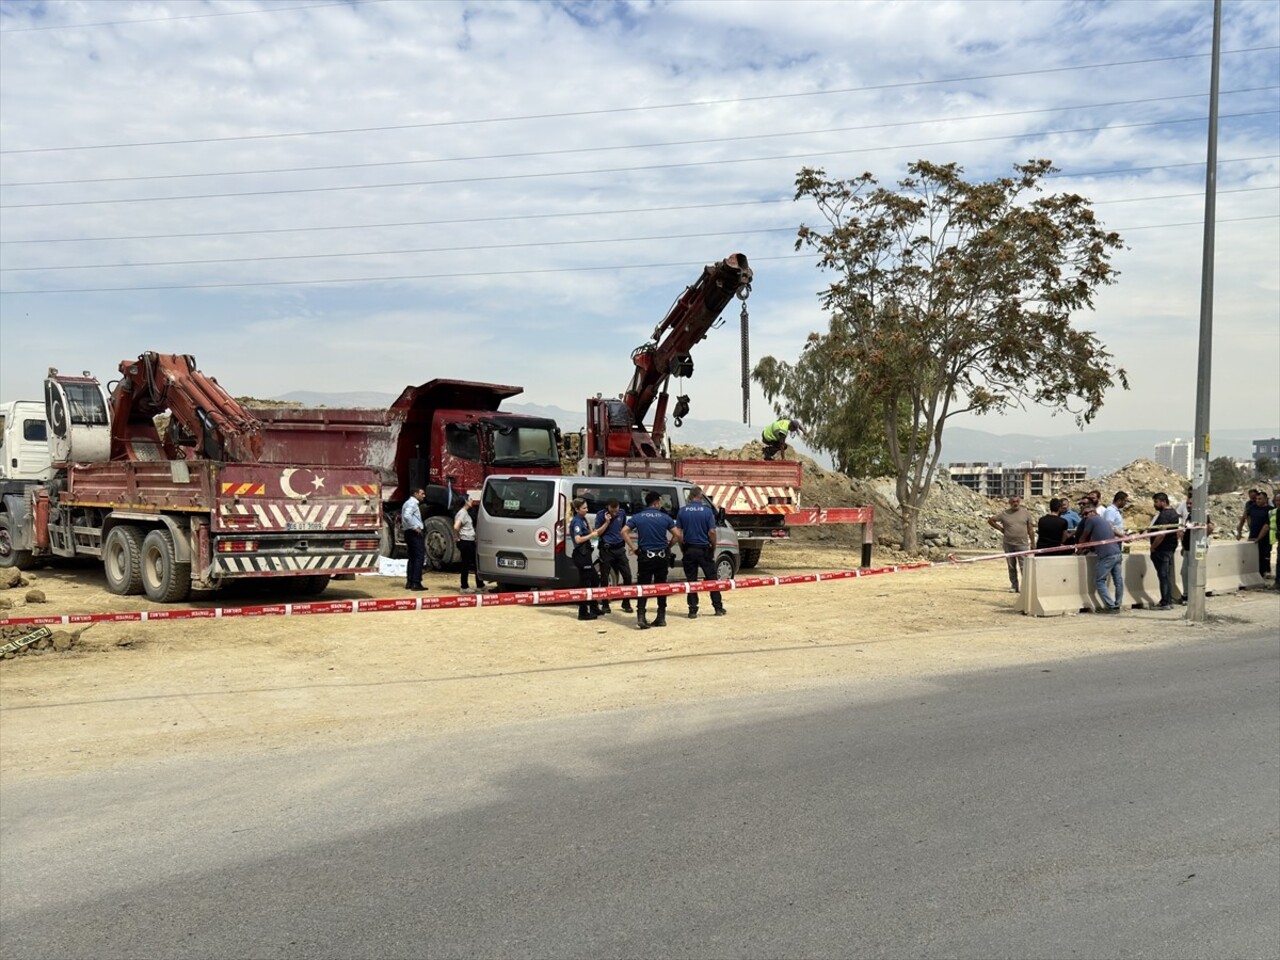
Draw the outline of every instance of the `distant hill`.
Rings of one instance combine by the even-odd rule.
[[[1002,434],[952,426],[945,431],[942,462],[981,462],[1011,465],[1034,460],[1050,466],[1086,466],[1090,476],[1101,476],[1141,458],[1151,459],[1155,445],[1178,437],[1191,438],[1193,430],[1086,431],[1048,436],[1015,433]],[[750,427],[735,421],[689,419],[680,428],[670,427],[673,442],[711,449],[718,447],[737,448],[758,437],[765,420]],[[297,391],[272,398],[312,406],[351,407],[386,407],[399,395],[371,392],[331,393]],[[1213,435],[1213,455],[1247,459],[1252,455],[1252,440],[1278,435],[1276,426],[1216,431]],[[584,428],[585,412],[529,403],[506,403],[503,408],[511,412],[555,419],[565,433],[574,433]],[[819,456],[818,461],[829,467],[830,459]]]

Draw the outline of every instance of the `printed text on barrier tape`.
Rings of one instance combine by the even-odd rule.
[[[937,565],[929,562],[866,569],[780,576],[753,576],[730,580],[682,581],[663,584],[561,589],[498,594],[444,596],[436,598],[404,598],[306,602],[211,608],[194,608],[91,614],[74,614],[0,619],[0,627],[16,625],[71,625],[118,622],[155,622],[246,617],[292,616],[417,611],[507,606],[531,606],[581,602],[591,600],[613,600],[747,589],[862,578],[928,568]]]

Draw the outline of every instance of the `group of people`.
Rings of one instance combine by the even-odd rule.
[[[1036,551],[1091,553],[1096,557],[1095,587],[1105,612],[1120,612],[1124,596],[1123,556],[1125,549],[1121,541],[1127,534],[1123,512],[1131,501],[1126,491],[1117,492],[1104,508],[1100,491],[1094,489],[1080,498],[1074,510],[1067,498],[1051,498],[1047,513],[1034,520],[1017,495],[1009,498],[1006,509],[988,518],[989,525],[1001,531],[1011,590],[1020,593],[1020,578],[1034,541]],[[1153,517],[1142,530],[1156,534],[1150,538],[1150,557],[1158,579],[1160,598],[1156,609],[1173,610],[1173,562],[1180,541],[1183,548],[1182,576],[1184,585],[1189,581],[1192,495],[1188,494],[1176,509],[1165,492],[1153,494]],[[1277,517],[1280,513],[1280,491],[1269,505],[1266,491],[1251,490],[1237,530],[1238,540],[1248,523],[1250,541],[1257,542],[1262,576],[1271,575],[1271,553],[1277,543]],[[1213,534],[1213,524],[1207,524],[1206,535]]]
[[[424,591],[429,589],[421,583],[425,565],[425,528],[420,506],[426,495],[425,488],[416,488],[401,507],[401,528],[406,547],[407,558],[405,590]],[[477,592],[482,592],[487,588],[478,570],[474,517],[479,501],[476,492],[469,492],[456,502],[458,506],[453,516],[453,532],[460,559],[460,592],[470,592],[470,575],[474,573]]]
[[[637,582],[641,585],[665,583],[671,564],[671,549],[678,543],[682,548],[682,566],[687,581],[715,580],[716,516],[700,488],[695,486],[689,492],[688,501],[673,518],[662,506],[662,496],[656,492],[646,494],[644,510],[628,516],[617,500],[610,499],[591,522],[588,518],[587,500],[575,498],[569,531],[573,562],[578,571],[580,587],[597,587],[613,573],[628,587],[632,582],[628,552],[637,558]],[[666,627],[667,596],[656,597],[657,617],[650,623],[646,618],[647,598],[641,595],[636,602],[637,628]],[[593,620],[611,612],[609,600],[580,602],[578,620]],[[727,615],[720,591],[711,591],[710,597],[715,617]],[[696,618],[699,613],[699,593],[688,593],[688,618]],[[594,558],[592,543],[599,540],[599,570]],[[632,613],[631,600],[624,599],[620,607],[624,613]]]

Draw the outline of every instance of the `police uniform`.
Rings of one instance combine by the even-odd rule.
[[[619,506],[616,514],[610,519],[607,508],[600,510],[596,516],[596,526],[599,527],[608,521],[608,525],[600,539],[599,559],[601,583],[607,586],[610,572],[616,572],[621,584],[627,586],[632,584],[632,576],[622,531],[628,517],[626,511]],[[625,598],[622,602],[622,610],[628,613],[632,612],[630,600]],[[610,611],[609,603],[606,599],[601,605],[602,612],[606,613]]]
[[[716,526],[715,512],[709,504],[700,499],[689,502],[678,511],[677,524],[682,533],[682,548],[683,568],[686,580],[690,582],[717,579],[714,557],[714,533]],[[710,595],[713,608],[717,616],[725,615],[720,591],[713,591]],[[688,595],[689,618],[697,617],[699,594],[691,591]]]
[[[625,526],[633,531],[636,539],[638,583],[642,585],[666,582],[669,565],[669,532],[676,527],[675,519],[658,507],[647,507],[640,512],[629,517]],[[658,595],[657,600],[658,615],[653,625],[665,626],[666,595]],[[648,626],[644,618],[647,598],[640,595],[637,605],[638,623],[642,629]]]
[[[593,560],[591,540],[578,543],[576,537],[590,537],[594,530],[585,517],[575,514],[570,522],[568,532],[569,544],[572,548],[571,559],[579,574],[579,586],[583,588],[592,588],[601,585]],[[579,619],[593,619],[599,613],[598,602],[585,600],[579,603]]]

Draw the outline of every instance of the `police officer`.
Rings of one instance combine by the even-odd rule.
[[[607,586],[611,572],[616,573],[622,585],[630,586],[632,582],[631,570],[622,531],[628,516],[616,499],[608,499],[605,508],[596,514],[596,526],[604,528],[600,540],[599,554],[601,584]],[[622,599],[621,610],[626,613],[633,613],[630,599]],[[601,613],[611,613],[609,600],[601,602]]]
[[[805,428],[799,419],[793,418],[783,418],[774,421],[764,428],[762,432],[762,440],[764,445],[763,456],[766,461],[772,460],[783,452],[786,448],[786,440],[789,433],[793,431],[805,436]]]
[[[681,533],[684,574],[687,582],[717,579],[714,558],[716,542],[716,519],[714,511],[706,501],[700,487],[695,486],[690,489],[688,496],[689,502],[679,510],[676,522]],[[688,617],[692,619],[698,617],[699,594],[691,591],[688,595]],[[720,592],[714,591],[710,594],[715,616],[726,616]]]
[[[666,583],[668,567],[670,545],[680,541],[681,533],[671,515],[661,509],[661,494],[649,491],[645,496],[646,508],[628,518],[623,527],[623,534],[628,546],[637,557],[639,585]],[[642,630],[651,627],[645,618],[647,597],[640,595],[637,605],[637,626]],[[658,595],[657,600],[657,616],[651,626],[665,627],[666,595]]]
[[[403,504],[401,512],[401,525],[408,556],[405,590],[422,591],[428,589],[422,583],[422,577],[425,564],[425,531],[420,508],[421,501],[425,499],[425,490],[417,487]]]
[[[603,526],[592,527],[587,518],[587,503],[585,499],[576,498],[571,502],[574,515],[570,523],[568,534],[572,544],[571,559],[579,574],[579,587],[590,588],[598,587],[600,583],[593,558],[592,540],[602,532]],[[599,604],[595,600],[583,601],[579,603],[578,620],[595,620],[600,614]]]

